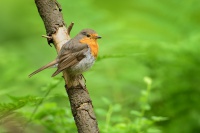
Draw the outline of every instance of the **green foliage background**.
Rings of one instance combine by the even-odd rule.
[[[200,132],[200,106],[199,102],[200,94],[200,67],[199,69],[200,61],[199,55],[200,49],[200,0],[141,0],[111,1],[79,0],[58,0],[62,6],[65,23],[76,22],[72,32],[72,37],[78,33],[82,28],[91,28],[96,30],[103,38],[99,42],[100,48],[99,57],[92,69],[84,74],[87,81],[87,86],[91,96],[101,131],[104,133],[157,133],[161,132],[166,133],[195,133]],[[9,0],[5,1],[1,1],[0,8],[0,95],[0,132],[12,132],[12,130],[20,130],[26,126],[25,131],[31,133],[41,132],[50,133],[60,133],[77,132],[75,127],[68,100],[64,87],[64,83],[60,75],[56,78],[51,78],[51,75],[55,70],[49,69],[29,79],[27,75],[34,70],[50,61],[56,57],[56,53],[54,47],[49,47],[45,39],[39,37],[46,32],[33,0],[26,0],[14,1]]]

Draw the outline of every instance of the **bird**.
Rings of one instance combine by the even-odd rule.
[[[80,75],[84,72],[90,69],[93,65],[98,55],[99,45],[98,47],[97,39],[103,38],[97,34],[97,32],[91,29],[83,29],[73,38],[71,39],[62,46],[61,49],[58,53],[58,55],[56,59],[38,69],[30,74],[29,77],[31,77],[36,74],[48,68],[57,66],[57,70],[52,74],[52,77],[56,76],[56,75],[65,70],[66,70],[68,74],[72,76],[76,76]]]

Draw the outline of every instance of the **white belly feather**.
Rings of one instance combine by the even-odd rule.
[[[85,58],[84,58],[76,65],[72,68],[70,68],[67,70],[69,73],[73,73],[80,74],[84,72],[85,71],[86,71],[91,68],[95,61],[94,55],[93,57],[90,51],[90,49],[88,49],[88,50],[85,54]]]

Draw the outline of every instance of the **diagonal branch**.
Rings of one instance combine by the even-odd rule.
[[[73,116],[74,116],[75,121],[78,131],[78,133],[99,133],[98,125],[97,122],[93,109],[92,101],[91,100],[88,92],[85,85],[85,81],[83,76],[82,75],[77,77],[70,77],[64,70],[63,75],[63,77],[65,81],[65,86],[69,99]],[[71,23],[69,27],[67,29],[65,26],[61,11],[62,11],[60,4],[55,0],[35,0],[36,5],[38,9],[38,11],[44,23],[46,31],[47,36],[43,36],[46,37],[49,44],[52,43],[55,47],[58,53],[63,45],[64,44],[71,39],[69,35],[74,23]]]

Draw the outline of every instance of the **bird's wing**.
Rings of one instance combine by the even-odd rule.
[[[62,71],[67,68],[69,68],[75,65],[85,57],[85,54],[84,53],[88,51],[89,48],[88,45],[85,44],[75,43],[73,41],[69,41],[71,42],[66,43],[62,48],[58,56],[58,66],[56,72],[51,76],[53,77],[60,73]]]

